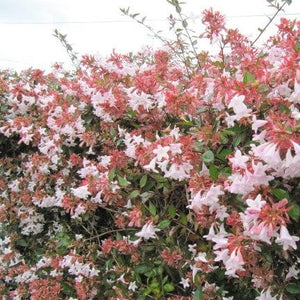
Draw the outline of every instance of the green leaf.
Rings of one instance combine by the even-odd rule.
[[[153,290],[154,289],[158,288],[160,284],[159,283],[157,280],[153,280],[155,281],[151,282],[150,286]]]
[[[62,283],[63,291],[67,296],[72,296],[74,292],[74,288],[72,286],[65,282],[60,282]]]
[[[25,247],[27,246],[27,242],[23,239],[18,239],[20,240],[17,240],[16,244],[20,246]]]
[[[254,75],[247,71],[245,71],[243,79],[243,83],[246,84],[250,82],[250,83],[255,81],[255,79]]]
[[[261,93],[264,93],[269,92],[270,88],[268,85],[264,84],[259,84],[257,88],[259,89],[257,90]]]
[[[127,181],[126,177],[124,177],[124,178],[118,175],[117,179],[118,177],[118,183],[121,185],[119,186],[126,187],[131,183]]]
[[[144,175],[143,176],[140,180],[140,184],[139,182],[140,188],[142,188],[146,185],[147,181],[147,175],[146,174]]]
[[[232,154],[232,151],[229,149],[225,149],[227,148],[223,149],[216,155],[218,159],[225,161],[227,161],[227,158],[226,157],[231,154]]]
[[[164,291],[168,292],[172,292],[175,288],[171,283],[168,283],[163,286]]]
[[[206,163],[210,163],[214,161],[214,155],[212,151],[210,150],[206,151],[202,156],[202,160]]]
[[[290,200],[290,196],[289,195],[285,190],[278,188],[277,189],[273,189],[273,193],[275,197],[279,200],[281,200],[285,198],[289,200]]]
[[[232,145],[235,147],[236,147],[241,143],[242,139],[242,135],[239,134],[239,135],[234,138]]]
[[[140,191],[139,190],[135,190],[131,192],[129,197],[132,199],[135,198],[140,195]]]
[[[181,224],[186,225],[187,225],[188,222],[187,217],[185,214],[182,214],[179,221],[180,221]]]
[[[291,208],[288,212],[288,213],[291,218],[295,221],[296,221],[296,222],[300,220],[300,205],[296,204],[293,204],[292,210]]]
[[[170,226],[171,222],[170,220],[162,220],[157,226],[159,227],[157,228],[163,229]]]
[[[294,46],[294,50],[297,52],[300,52],[300,41],[297,41]]]
[[[203,147],[203,143],[200,141],[196,140],[194,143],[194,145],[199,149],[197,150],[202,151]]]
[[[147,201],[153,196],[154,192],[150,191],[149,192],[145,192],[140,195],[142,199],[143,202],[146,202]]]
[[[110,135],[113,136],[117,133],[116,132],[114,128],[112,126],[110,129]]]
[[[290,285],[286,286],[286,290],[291,294],[300,294],[300,285],[296,284],[288,284]]]
[[[176,209],[174,205],[172,203],[168,208],[168,213],[170,217],[170,218],[174,218],[176,215]]]
[[[285,105],[281,104],[280,103],[279,107],[281,114],[282,112],[287,114],[288,116],[291,112],[291,111],[289,107]]]
[[[146,265],[139,265],[134,268],[135,272],[140,274],[144,274],[151,270],[152,268],[150,266]]]
[[[149,206],[149,210],[151,214],[155,216],[156,214],[156,207],[151,203]]]
[[[193,300],[203,300],[203,296],[202,287],[200,287],[202,286],[198,287],[193,297]]]
[[[167,182],[168,181],[167,178],[166,178],[163,176],[156,174],[152,174],[151,177],[152,177],[158,182],[162,182],[160,183],[164,182]]]
[[[108,175],[108,179],[111,181],[113,181],[116,175],[116,169],[112,169],[109,173]]]
[[[185,29],[188,25],[188,22],[186,20],[186,19],[182,21],[182,25]]]
[[[214,180],[218,179],[219,173],[217,168],[213,165],[212,164],[209,168],[209,173],[210,177]]]

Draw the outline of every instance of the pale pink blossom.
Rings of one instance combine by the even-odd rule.
[[[271,293],[270,289],[266,289],[268,290],[264,290],[260,293],[261,294],[254,299],[256,300],[277,300],[277,297],[271,295]]]
[[[246,163],[249,159],[250,158],[246,155],[242,155],[241,151],[238,148],[232,158],[229,158],[229,160],[232,164],[232,167],[235,168],[239,168],[246,169],[247,166]]]
[[[246,202],[248,206],[247,211],[249,212],[253,212],[254,210],[254,213],[259,212],[261,209],[266,203],[266,201],[262,200],[261,196],[259,193],[253,201],[251,198],[250,198],[246,200]]]
[[[217,227],[217,225],[216,224],[212,224],[209,230],[209,232],[208,234],[203,236],[206,240],[213,241],[215,244],[213,248],[216,249],[223,248],[223,246],[226,246],[228,241],[228,237],[227,239],[228,234],[225,229],[224,226],[223,222],[219,227],[219,230],[216,234],[215,227]]]
[[[188,278],[181,278],[181,281],[179,282],[183,287],[184,289],[190,287],[190,279]]]
[[[157,160],[155,156],[149,163],[149,164],[143,166],[144,169],[148,171],[151,171],[155,173],[158,173],[158,169],[157,171],[156,166]]]
[[[239,276],[235,273],[238,271],[244,271],[243,265],[245,264],[243,257],[239,249],[235,249],[230,255],[224,262],[226,270],[225,274],[232,277],[237,277]]]
[[[299,241],[300,238],[296,236],[291,236],[286,226],[282,225],[281,224],[280,231],[280,236],[276,238],[276,243],[281,245],[283,246],[283,250],[288,250],[290,247],[296,250],[297,249],[296,242]]]
[[[285,278],[285,280],[288,280],[292,278],[298,279],[298,274],[300,273],[300,269],[296,269],[295,265],[292,265],[289,269],[287,274]]]
[[[247,107],[244,103],[245,96],[243,95],[235,95],[231,100],[228,106],[228,108],[233,108],[234,114],[235,115],[229,115],[227,114],[226,120],[228,124],[229,127],[233,126],[233,123],[236,119],[237,121],[244,117],[248,117],[251,115],[252,111],[252,110],[247,108]]]
[[[79,204],[74,211],[74,213],[71,218],[74,219],[78,218],[78,217],[86,212],[86,208],[81,204]]]
[[[132,281],[134,282],[130,282],[128,288],[128,290],[135,292],[138,287],[136,284],[136,281]]]
[[[206,253],[204,252],[199,252],[195,258],[193,259],[196,261],[200,261],[205,263],[208,262],[206,258]]]
[[[84,186],[81,186],[77,188],[71,188],[71,191],[74,196],[80,199],[86,200],[91,194],[88,190],[88,186],[86,185],[82,185]]]
[[[168,153],[170,149],[170,147],[168,146],[164,146],[164,147],[160,145],[158,145],[156,149],[153,150],[153,152],[156,156],[156,160],[159,161],[163,160],[165,157],[165,159],[169,159],[169,155]]]
[[[208,191],[202,192],[204,191],[199,191],[190,201],[190,205],[186,206],[196,212],[197,212],[202,209],[202,206],[208,206],[212,208],[212,212],[215,212],[219,207],[219,197],[223,195],[224,195],[224,193],[221,186],[211,186]]]
[[[165,173],[165,177],[166,177],[181,181],[189,178],[190,176],[190,172],[193,168],[193,166],[188,162],[184,162],[180,164],[175,163],[171,164],[170,168]]]
[[[157,228],[150,223],[146,223],[142,228],[142,230],[135,234],[137,236],[146,240],[150,239],[154,239],[157,238],[156,233],[157,232],[161,230]]]

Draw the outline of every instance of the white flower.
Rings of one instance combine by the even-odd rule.
[[[276,242],[277,243],[281,245],[282,245],[284,250],[288,250],[290,246],[291,247],[296,250],[297,249],[296,242],[299,241],[299,237],[290,235],[288,230],[285,225],[284,227],[283,224],[280,229],[280,237],[277,237]]]
[[[252,111],[249,109],[247,107],[243,102],[245,98],[245,96],[243,95],[235,95],[231,100],[228,106],[228,108],[233,108],[235,115],[229,116],[231,115],[227,115],[226,120],[228,124],[229,127],[233,126],[233,123],[236,119],[237,121],[244,117],[249,117]]]
[[[134,292],[135,292],[135,290],[139,287],[136,285],[136,281],[132,281],[134,282],[130,282],[128,288],[128,290],[130,290]]]
[[[231,100],[229,105],[228,106],[229,108],[233,108],[233,112],[234,111],[236,115],[242,115],[247,114],[252,111],[246,108],[248,107],[243,103],[245,96],[243,95],[235,95]]]
[[[205,262],[205,263],[208,262],[206,258],[206,253],[204,252],[199,252],[197,256],[196,256],[194,260],[198,262],[198,261]]]
[[[245,264],[243,257],[240,251],[240,250],[237,249],[233,251],[228,259],[224,262],[225,264],[226,271],[225,274],[229,276],[236,277],[238,277],[239,276],[235,273],[238,271],[244,271],[243,265]]]
[[[256,200],[248,199],[247,198],[246,202],[250,209],[251,209],[255,210],[260,211],[262,207],[266,204],[266,201],[262,200],[264,201],[261,200],[261,196],[259,193],[256,198],[254,199]]]
[[[193,166],[188,162],[184,162],[181,164],[173,163],[170,168],[170,169],[165,172],[165,177],[172,178],[180,181],[186,179],[190,177],[190,172],[193,168]]]
[[[271,294],[270,290],[269,289],[266,291],[262,291],[260,295],[259,296],[254,299],[256,300],[277,300],[277,299],[274,295],[274,298]]]
[[[195,256],[197,252],[197,250],[195,249],[197,246],[197,244],[194,244],[190,245],[189,243],[188,247],[188,251],[192,253],[192,256]]]
[[[88,191],[88,187],[89,186],[85,185],[77,188],[71,188],[71,191],[74,196],[78,198],[86,200],[89,195],[90,195],[92,194]]]
[[[187,206],[189,208],[197,212],[202,209],[202,206],[209,206],[212,211],[216,211],[216,210],[219,206],[218,202],[220,196],[224,195],[224,193],[222,190],[221,186],[211,186],[209,190],[203,193],[200,191],[190,200],[191,204]]]
[[[223,247],[223,246],[227,244],[228,238],[227,240],[228,233],[225,231],[224,224],[222,223],[219,228],[219,232],[217,233],[215,233],[214,224],[211,225],[208,235],[204,235],[203,237],[214,242],[216,244],[214,247],[214,249],[218,249]]]
[[[291,278],[293,278],[298,279],[298,275],[300,272],[300,270],[298,269],[296,269],[295,265],[294,265],[290,267],[285,279],[287,280]]]
[[[79,204],[76,208],[74,212],[74,213],[71,218],[74,219],[75,219],[86,212],[86,208],[83,206],[81,205],[83,204]]]
[[[232,167],[235,168],[241,168],[246,169],[246,163],[249,159],[249,157],[245,155],[242,155],[240,150],[236,150],[234,157],[233,157],[228,160],[232,163]]]
[[[124,273],[116,280],[122,283],[126,283],[125,278],[124,280],[125,273]]]
[[[148,165],[144,165],[144,169],[148,171],[152,171],[153,172],[158,173],[158,170],[154,167],[156,167],[156,157],[152,159]]]
[[[157,228],[150,223],[149,224],[145,224],[142,229],[142,230],[135,234],[137,236],[146,240],[150,239],[151,238],[155,239],[156,237],[156,232],[160,231],[161,230]]]
[[[186,278],[181,278],[181,281],[178,283],[182,284],[182,285],[184,289],[190,287],[190,283],[189,285],[190,279],[188,278],[184,279]]]
[[[163,147],[160,145],[159,144],[157,148],[153,150],[153,153],[157,155],[156,156],[157,161],[161,161],[164,158],[169,159],[168,150],[169,152],[170,148],[169,146],[165,146]]]

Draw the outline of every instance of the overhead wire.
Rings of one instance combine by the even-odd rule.
[[[84,21],[86,20],[80,21],[51,21],[53,22],[48,21],[42,22],[44,21],[34,22],[22,22],[4,21],[0,21],[0,25],[49,25],[70,24],[86,24],[117,23],[124,23],[133,22],[132,20],[128,19],[124,20],[120,19],[114,19],[108,20],[110,19],[106,20],[100,20]],[[253,14],[251,15],[230,15],[226,17],[229,18],[243,18],[262,17],[271,17],[271,15],[265,14]],[[295,16],[300,15],[300,11],[296,13],[284,13],[277,15],[280,16]],[[162,22],[166,21],[166,19],[147,19],[148,22]]]

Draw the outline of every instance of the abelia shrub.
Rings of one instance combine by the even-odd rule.
[[[198,299],[298,299],[299,293],[300,254],[298,249],[300,217],[300,158],[300,22],[282,19],[277,32],[262,48],[255,47],[236,30],[227,29],[221,13],[205,10],[203,20],[206,28],[202,35],[214,43],[218,40],[222,48],[217,56],[199,51],[196,65],[183,65],[173,52],[165,49],[156,51],[146,50],[135,55],[112,54],[108,59],[84,56],[77,72],[67,72],[57,65],[50,74],[30,69],[17,74],[1,70],[0,83],[1,94],[0,137],[1,148],[0,181],[1,198],[0,211],[0,293],[3,299]]]

